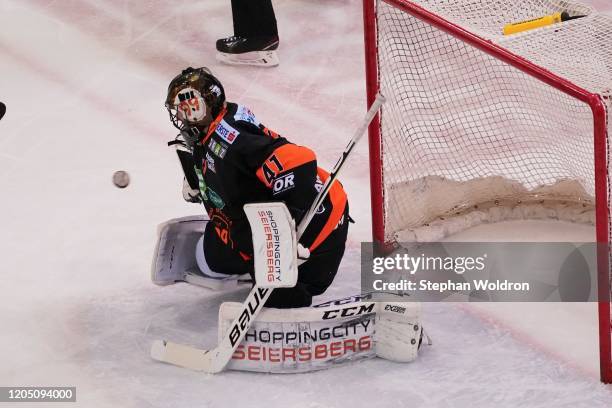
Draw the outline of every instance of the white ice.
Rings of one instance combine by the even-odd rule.
[[[174,152],[165,145],[175,134],[163,106],[167,83],[183,66],[210,66],[225,86],[229,99],[249,105],[263,122],[295,142],[314,147],[323,166],[331,168],[365,110],[365,92],[361,2],[356,0],[275,0],[281,35],[280,67],[272,69],[218,66],[213,57],[214,40],[231,32],[230,2],[218,0],[131,1],[115,0],[4,0],[0,2],[0,99],[9,109],[0,123],[0,298],[0,386],[35,385],[76,385],[78,403],[65,406],[100,407],[427,407],[612,407],[612,389],[599,384],[594,360],[597,344],[593,328],[594,310],[584,310],[572,318],[585,328],[571,332],[573,347],[585,352],[578,355],[554,349],[556,332],[543,329],[558,314],[551,308],[484,310],[451,304],[425,304],[425,324],[435,342],[414,364],[402,365],[380,360],[365,361],[315,373],[283,376],[230,372],[211,377],[151,361],[147,352],[152,339],[165,337],[202,346],[215,344],[217,308],[223,300],[242,300],[245,290],[223,295],[184,285],[159,288],[151,284],[148,275],[157,224],[170,218],[201,213],[199,207],[184,203],[180,195],[181,175]],[[351,229],[348,250],[337,280],[321,301],[359,292],[359,243],[370,238],[367,145],[359,145],[341,178],[351,199],[351,212],[357,223]],[[110,184],[113,171],[128,170],[133,182],[121,191]],[[601,0],[595,6],[612,10],[610,2]]]

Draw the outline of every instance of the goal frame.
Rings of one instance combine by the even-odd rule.
[[[595,203],[597,254],[600,369],[601,382],[612,383],[612,338],[610,304],[610,253],[609,249],[610,233],[609,214],[607,120],[606,106],[600,95],[592,93],[557,75],[437,15],[407,0],[379,0],[399,9],[505,63],[590,106],[594,122],[594,147]],[[384,208],[384,176],[382,159],[383,149],[381,135],[380,117],[384,115],[384,106],[368,127],[369,137],[369,148],[372,224],[372,234],[373,242],[388,249],[392,243],[385,242]],[[363,0],[366,83],[367,107],[372,105],[379,90],[376,5],[378,0]]]

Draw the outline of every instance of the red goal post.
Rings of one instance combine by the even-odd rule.
[[[409,173],[416,162],[402,159],[424,148],[429,156],[436,153],[437,139],[423,148],[423,138],[436,138],[432,132],[419,133],[416,125],[412,126],[406,117],[419,112],[419,120],[427,115],[426,109],[432,98],[415,106],[406,101],[408,95],[425,99],[445,85],[444,80],[458,80],[449,69],[439,64],[433,68],[427,66],[427,58],[439,58],[449,64],[456,62],[436,48],[447,43],[435,41],[438,35],[458,50],[449,50],[450,54],[466,53],[466,58],[493,64],[492,69],[482,74],[484,83],[487,74],[493,79],[501,66],[500,77],[504,78],[504,72],[516,71],[515,77],[522,82],[527,78],[561,92],[564,96],[542,94],[540,103],[548,104],[548,98],[561,101],[555,111],[572,116],[577,105],[570,100],[578,101],[588,107],[593,116],[587,118],[583,111],[579,120],[588,120],[582,128],[592,131],[592,139],[582,139],[592,144],[584,149],[592,154],[591,174],[593,187],[586,186],[587,196],[593,195],[597,242],[601,244],[598,253],[598,272],[601,380],[612,384],[612,371],[610,303],[611,284],[609,243],[611,233],[609,195],[610,188],[609,167],[608,116],[611,108],[610,93],[612,74],[612,20],[601,19],[595,12],[576,3],[576,10],[588,16],[562,26],[568,30],[588,30],[588,24],[603,24],[604,32],[593,31],[594,40],[611,57],[602,61],[602,70],[609,75],[602,78],[603,88],[584,86],[579,79],[569,77],[554,62],[554,53],[550,64],[546,63],[546,55],[539,60],[526,53],[519,53],[520,42],[551,41],[546,47],[554,47],[559,27],[551,27],[520,35],[514,43],[506,41],[485,24],[478,25],[468,9],[463,15],[437,6],[460,7],[465,0],[450,2],[438,0],[363,0],[366,63],[367,103],[371,106],[379,90],[388,99],[387,103],[369,127],[370,169],[373,241],[389,247],[402,237],[411,236],[396,231],[405,227],[419,228],[418,222],[428,226],[436,215],[443,216],[448,214],[425,214],[409,225],[395,225],[407,214],[393,201],[398,190],[412,188],[410,184],[417,179],[388,181],[396,177],[398,162],[401,158]],[[529,13],[529,5],[539,3],[549,6],[550,0],[517,0],[513,5],[522,12]],[[448,173],[432,171],[437,181],[462,184],[467,182],[463,172],[455,182]],[[464,112],[457,119],[458,127],[469,129],[471,116]],[[493,113],[471,106],[474,121]],[[422,180],[429,177],[427,166],[419,164],[418,177]],[[415,138],[405,144],[397,137],[404,132]],[[448,102],[461,89],[458,85],[445,95]],[[527,144],[519,146],[527,163],[532,163],[532,157],[524,151]],[[415,57],[421,50],[425,58],[422,66],[414,65],[415,61],[422,61]],[[452,206],[453,211],[467,208],[476,202]],[[438,72],[437,82],[431,82],[426,73]],[[502,100],[496,118],[513,105],[504,106]],[[507,23],[522,21],[510,12]],[[477,134],[488,142],[503,139]],[[442,137],[446,137],[457,128],[445,128]],[[407,50],[414,55],[406,60],[402,53]],[[386,156],[393,156],[394,164],[386,163]],[[396,25],[391,33],[385,31],[388,25]],[[525,14],[525,20],[542,14]],[[551,139],[560,130],[551,128]],[[429,122],[430,128],[435,128],[440,123]],[[570,139],[567,148],[572,149],[575,143]],[[514,140],[501,147],[519,144]],[[515,198],[520,204],[527,195]],[[486,178],[493,174],[491,169],[487,169]],[[430,186],[432,179],[419,186]],[[586,197],[581,202],[583,206],[590,200]],[[393,137],[384,135],[393,129]],[[568,43],[567,48],[581,45]],[[418,75],[410,75],[409,69],[415,71]],[[413,90],[422,86],[420,94]],[[543,197],[540,191],[532,196]],[[525,193],[535,190],[525,187]],[[429,123],[425,119],[418,126]],[[544,115],[546,108],[537,114]],[[568,112],[561,111],[567,105]],[[538,180],[526,180],[528,184]]]

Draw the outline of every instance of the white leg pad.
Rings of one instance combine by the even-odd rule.
[[[158,226],[158,241],[154,252],[151,270],[151,278],[154,284],[162,286],[172,284],[178,281],[183,281],[185,272],[197,268],[195,253],[196,244],[203,234],[208,220],[203,216],[190,216],[170,220]]]
[[[376,352],[377,356],[388,360],[399,362],[410,362],[416,359],[421,339],[422,329],[420,320],[421,312],[421,307],[420,303],[396,302],[378,302],[376,321]]]
[[[151,278],[153,283],[162,286],[170,285],[179,282],[185,282],[197,286],[218,291],[234,290],[239,286],[250,285],[251,279],[249,275],[229,275],[215,272],[210,269],[206,263],[203,252],[203,236],[206,225],[209,220],[202,216],[189,216],[170,220],[158,226],[158,242],[154,252],[151,270]]]

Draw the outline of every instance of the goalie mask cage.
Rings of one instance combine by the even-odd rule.
[[[612,383],[610,312],[610,219],[608,166],[612,77],[612,18],[579,3],[556,0],[364,0],[364,17],[368,106],[379,90],[388,100],[369,128],[373,240],[388,247],[401,241],[431,241],[481,222],[509,219],[548,218],[596,224],[598,248],[598,281],[601,379]],[[509,36],[502,36],[503,25],[564,11],[583,17]]]

